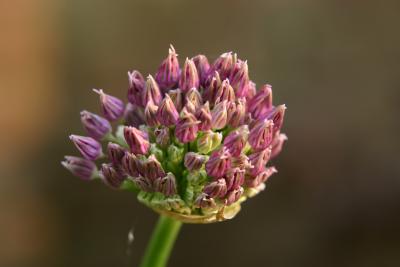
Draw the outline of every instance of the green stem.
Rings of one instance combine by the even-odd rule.
[[[165,267],[168,261],[170,253],[173,247],[177,236],[182,225],[182,222],[173,219],[162,215],[160,215],[159,219],[151,237],[150,241],[146,249],[144,256],[140,265],[140,267]]]

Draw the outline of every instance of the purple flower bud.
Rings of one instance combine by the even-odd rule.
[[[177,193],[176,180],[174,174],[173,175],[170,171],[165,177],[160,177],[155,180],[155,190],[158,192],[160,192],[167,196],[171,196],[176,194]]]
[[[249,140],[248,140],[251,146],[254,150],[261,150],[266,148],[271,144],[273,136],[273,128],[274,124],[273,124],[272,120],[268,120],[264,119],[257,122],[253,128],[251,130],[249,136]]]
[[[178,113],[174,104],[172,100],[168,94],[166,94],[165,97],[161,103],[158,110],[157,116],[160,123],[165,126],[171,126],[176,124],[179,118],[179,113]]]
[[[137,177],[141,174],[141,170],[144,168],[140,165],[142,164],[138,159],[133,153],[126,152],[121,161],[123,170],[130,176],[133,177]]]
[[[267,84],[262,87],[256,94],[248,103],[248,107],[249,111],[253,116],[253,118],[258,119],[263,118],[272,108],[272,91],[271,86]]]
[[[187,109],[183,109],[181,113],[181,116],[178,120],[175,130],[175,135],[179,141],[183,143],[187,143],[192,141],[196,139],[198,130],[198,126],[199,122],[193,114],[185,110]]]
[[[140,72],[135,70],[136,71],[128,72],[129,84],[128,92],[127,97],[129,102],[132,104],[142,107],[144,107],[144,103],[142,101],[143,94],[145,89],[145,81],[141,73]]]
[[[242,151],[246,144],[248,135],[249,133],[248,127],[249,126],[245,125],[236,130],[229,133],[224,140],[224,145],[230,153],[232,156],[236,157],[240,155]]]
[[[207,160],[207,156],[201,155],[197,153],[193,152],[187,152],[184,159],[184,166],[190,171],[192,171],[199,170]]]
[[[85,158],[89,160],[95,160],[101,156],[102,155],[102,151],[101,144],[93,138],[89,137],[74,135],[70,135],[70,139],[82,155]]]
[[[179,63],[174,47],[170,44],[169,54],[165,60],[161,63],[155,76],[155,78],[161,89],[165,92],[177,86],[179,79],[180,72]]]
[[[165,175],[165,173],[161,165],[161,164],[154,155],[150,155],[148,159],[144,162],[143,167],[143,176],[153,181],[160,177],[164,177]]]
[[[236,61],[236,56],[232,55],[232,52],[226,52],[228,53],[224,53],[217,58],[214,62],[211,68],[211,71],[218,71],[219,74],[222,80],[223,79],[228,78]]]
[[[203,102],[202,98],[199,92],[196,88],[191,88],[186,94],[186,107],[188,111],[194,114],[201,105]]]
[[[214,178],[218,178],[223,177],[230,168],[231,166],[231,156],[228,150],[224,147],[223,148],[219,150],[212,153],[208,161],[206,162],[205,167],[208,175]]]
[[[203,192],[213,198],[221,198],[225,196],[227,192],[227,187],[225,179],[221,178],[208,184],[204,187]]]
[[[136,185],[140,190],[147,192],[152,192],[153,190],[153,185],[152,181],[140,175],[136,177],[132,177],[131,179]]]
[[[233,158],[232,163],[232,167],[235,167],[241,169],[249,169],[253,168],[253,164],[252,166],[251,164],[248,157],[244,154],[243,153],[238,156],[239,157]]]
[[[83,126],[88,134],[90,136],[95,139],[100,140],[111,131],[111,126],[108,120],[97,115],[93,113],[89,112],[85,110],[80,113],[81,117],[81,121]]]
[[[124,103],[119,99],[113,96],[104,93],[102,89],[94,89],[92,90],[98,94],[99,94],[100,98],[101,109],[103,114],[108,120],[113,121],[117,120],[122,117],[122,116],[124,112]]]
[[[187,58],[186,59],[186,60],[180,76],[179,87],[183,92],[187,92],[189,90],[194,87],[197,88],[199,87],[199,78],[196,67],[193,61]]]
[[[170,142],[170,135],[169,128],[167,127],[163,127],[155,129],[154,133],[156,137],[156,143],[162,147],[166,147]]]
[[[238,201],[243,193],[244,191],[245,190],[241,187],[237,188],[239,189],[235,189],[233,190],[228,192],[226,198],[226,205],[230,205]]]
[[[110,161],[115,165],[113,166],[117,166],[121,165],[122,161],[122,159],[124,156],[126,151],[124,148],[117,144],[113,143],[108,143],[107,149],[108,153],[108,157]]]
[[[225,179],[226,181],[227,186],[227,190],[230,191],[236,189],[237,189],[242,185],[243,185],[245,178],[245,170],[243,169],[237,168],[233,168],[228,171],[228,172]]]
[[[253,188],[257,187],[262,183],[266,182],[270,176],[271,176],[278,171],[276,169],[275,167],[268,167],[263,171],[253,178],[249,177],[248,178],[246,181],[246,185],[249,187],[253,187]]]
[[[249,81],[248,85],[247,92],[246,97],[245,95],[246,100],[250,100],[251,99],[255,96],[257,92],[256,91],[256,85],[253,81]]]
[[[162,96],[159,87],[157,83],[151,75],[150,74],[147,78],[147,80],[145,86],[144,94],[142,96],[142,100],[143,106],[146,106],[148,102],[153,102],[156,106],[157,104],[158,106],[162,99]]]
[[[220,87],[222,83],[218,72],[215,71],[212,76],[211,74],[208,79],[209,80],[207,83],[208,85],[204,91],[203,96],[204,99],[209,101],[212,106],[213,106],[216,101],[216,93],[217,91]]]
[[[147,125],[151,127],[154,127],[159,125],[159,122],[157,118],[158,108],[154,103],[150,101],[150,102],[147,103],[144,113],[145,115],[145,120]]]
[[[215,200],[211,197],[204,193],[201,193],[196,199],[194,203],[195,207],[198,207],[203,209],[207,209],[214,208],[216,205]]]
[[[241,61],[239,60],[234,66],[230,75],[229,81],[230,79],[231,84],[235,91],[237,97],[244,97],[247,95],[248,89],[249,78],[247,61]]]
[[[207,131],[211,129],[211,125],[212,117],[209,106],[209,102],[208,101],[197,110],[196,115],[197,118],[200,122],[198,126],[199,130],[202,131]]]
[[[192,60],[195,65],[199,76],[200,82],[200,83],[204,88],[208,77],[209,73],[210,66],[207,58],[203,55],[198,55],[192,58]]]
[[[119,189],[122,184],[126,178],[123,174],[112,166],[112,164],[104,164],[106,163],[102,164],[101,170],[104,180],[105,183],[109,186],[114,189]]]
[[[228,114],[228,124],[232,127],[238,127],[238,126],[243,124],[245,119],[246,113],[246,99],[244,98],[238,98],[237,103],[231,102],[230,101],[229,106],[227,110]]]
[[[225,127],[227,123],[227,101],[223,101],[223,102],[218,103],[213,109],[211,113],[212,115],[212,119],[211,126],[212,124],[212,129],[221,129]]]
[[[67,169],[74,175],[84,180],[91,180],[95,174],[96,172],[96,167],[95,163],[89,160],[83,158],[72,156],[65,156],[65,160],[61,162],[62,166],[63,166]]]
[[[136,128],[131,126],[126,126],[128,127],[124,127],[124,136],[126,141],[130,148],[131,152],[135,153],[136,154],[146,154],[150,146],[150,144],[148,138],[148,134]]]
[[[283,145],[286,140],[288,140],[287,136],[285,134],[281,134],[278,130],[275,135],[274,139],[272,143],[272,150],[271,159],[275,157],[281,152]]]
[[[182,91],[180,89],[176,89],[174,90],[170,90],[168,93],[168,94],[173,102],[178,112],[181,111],[181,110],[183,106],[183,102]]]
[[[198,138],[197,142],[197,146],[198,152],[202,153],[203,154],[207,154],[215,149],[221,144],[222,138],[222,134],[217,132],[210,131],[206,131]]]
[[[215,93],[214,100],[215,100],[214,104],[217,104],[225,100],[229,102],[230,101],[235,101],[235,93],[231,85],[230,84],[228,79],[225,79]]]
[[[253,167],[249,169],[251,175],[255,176],[257,175],[265,169],[265,166],[269,160],[271,155],[271,147],[269,147],[265,149],[254,153],[249,155],[249,160],[251,164]]]
[[[142,108],[136,105],[134,105],[130,103],[128,103],[125,110],[124,114],[125,124],[129,126],[130,126],[138,127],[146,122],[145,121],[143,110]]]
[[[272,120],[274,124],[273,131],[276,132],[280,130],[282,126],[286,107],[285,105],[280,105],[271,110],[271,112],[267,115],[267,119]]]

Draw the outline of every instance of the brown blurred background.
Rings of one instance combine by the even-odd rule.
[[[288,108],[284,130],[290,137],[285,149],[275,163],[280,172],[269,181],[266,192],[245,203],[243,210],[235,220],[213,225],[185,225],[178,240],[169,266],[400,266],[400,122],[400,33],[400,1],[292,1],[284,0],[262,1],[194,1],[174,0],[170,1],[40,0],[0,0],[0,86],[1,94],[0,117],[0,267],[95,266],[136,266],[142,254],[157,216],[139,204],[130,193],[113,191],[98,183],[85,183],[74,177],[60,166],[63,155],[77,153],[67,138],[70,133],[83,133],[79,120],[79,110],[86,109],[98,112],[97,98],[90,88],[102,88],[120,97],[125,97],[128,70],[137,69],[145,74],[154,73],[159,63],[166,55],[169,44],[173,42],[182,63],[185,57],[203,53],[213,59],[224,51],[236,51],[240,57],[248,60],[252,79],[259,84],[267,82],[273,84],[275,101],[287,104]],[[127,245],[127,235],[132,228],[135,238],[131,245]]]

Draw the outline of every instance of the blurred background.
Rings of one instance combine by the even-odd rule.
[[[137,266],[158,215],[138,203],[132,193],[112,191],[100,183],[86,183],[68,173],[60,164],[64,154],[77,154],[68,137],[69,133],[82,134],[78,112],[83,109],[99,113],[98,98],[90,89],[103,88],[112,94],[124,98],[128,84],[126,71],[138,68],[143,74],[154,73],[172,42],[180,56],[180,61],[199,53],[206,54],[211,61],[224,51],[234,51],[249,62],[251,79],[260,85],[267,82],[273,84],[275,103],[285,103],[288,107],[284,131],[290,137],[283,152],[274,163],[280,172],[269,180],[266,191],[245,203],[242,211],[235,220],[213,225],[184,225],[171,258],[170,266],[400,266],[400,122],[400,33],[399,1],[294,1],[282,0],[260,1],[195,1],[173,0],[169,1],[41,0],[1,0],[0,5],[0,86],[1,94],[0,117],[0,267],[95,266]],[[128,231],[134,232],[134,242],[127,245]]]

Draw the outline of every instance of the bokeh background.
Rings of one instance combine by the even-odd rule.
[[[273,84],[275,101],[288,106],[284,130],[290,137],[284,151],[275,163],[280,173],[271,178],[264,193],[245,203],[243,211],[232,221],[211,225],[184,225],[170,260],[172,266],[400,266],[400,87],[400,1],[324,1],[302,0],[241,1],[237,0],[213,1],[195,1],[173,0],[168,1],[44,0],[0,0],[0,7],[0,148],[0,267],[95,266],[137,266],[158,216],[137,202],[131,193],[111,191],[100,183],[86,183],[74,177],[60,166],[63,155],[77,153],[67,137],[71,133],[82,133],[78,112],[84,108],[98,113],[98,100],[90,88],[102,88],[120,97],[125,97],[127,86],[127,70],[138,69],[144,74],[154,73],[159,63],[167,54],[169,43],[175,44],[182,64],[185,57],[204,52],[212,60],[224,51],[236,51],[240,57],[248,60],[252,79],[258,84],[267,82]],[[127,237],[130,230],[134,235],[134,241],[128,245]]]

